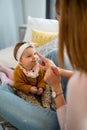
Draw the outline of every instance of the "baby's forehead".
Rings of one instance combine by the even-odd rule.
[[[25,49],[30,49],[35,50],[37,49],[33,46],[30,46]]]
[[[36,51],[35,47],[30,46],[26,48],[23,53],[29,52],[27,53],[31,52],[35,52]]]

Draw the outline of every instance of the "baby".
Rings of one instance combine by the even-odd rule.
[[[21,98],[22,98],[33,104],[44,107],[45,108],[49,108],[51,103],[51,94],[50,87],[45,83],[43,79],[45,74],[45,72],[43,68],[42,68],[38,62],[38,58],[37,51],[36,51],[33,43],[31,42],[20,42],[22,43],[17,43],[14,49],[14,56],[17,61],[18,61],[18,65],[17,66],[14,70],[13,72],[14,84],[15,89],[16,87],[17,93]]]

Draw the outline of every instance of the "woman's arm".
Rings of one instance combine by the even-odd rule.
[[[54,92],[56,92],[57,96],[54,98],[56,106],[56,110],[58,118],[58,119],[60,126],[61,130],[65,130],[66,128],[66,102],[64,98],[64,96],[62,92],[62,88],[61,90],[62,87],[60,82],[59,86],[54,85],[56,86],[52,86]]]
[[[57,67],[53,66],[49,68],[46,72],[44,79],[52,88],[53,93],[56,94],[54,97],[56,105],[58,118],[61,129],[61,130],[65,130],[66,121],[65,123],[66,119],[66,101],[65,101],[62,88],[60,75]]]
[[[69,78],[75,73],[73,71],[60,68],[59,69],[60,75],[67,78]]]

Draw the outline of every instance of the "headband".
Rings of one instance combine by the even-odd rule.
[[[19,61],[24,51],[27,47],[34,47],[34,43],[30,42],[28,42],[20,46],[17,52],[16,57],[17,61]]]

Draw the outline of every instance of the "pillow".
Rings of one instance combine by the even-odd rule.
[[[55,38],[55,39],[41,46],[36,48],[38,52],[39,52],[43,55],[45,55],[50,51],[54,50],[54,49],[58,48],[58,38]]]
[[[32,30],[32,40],[31,38],[32,42],[34,42],[36,45],[36,47],[40,46],[52,40],[58,36],[58,33],[48,32],[40,31],[33,29]]]
[[[33,18],[29,16],[28,15],[28,19],[26,32],[24,38],[23,42],[24,41],[28,41],[31,40],[32,30],[33,29],[41,30],[47,32],[58,32],[59,25],[57,20],[50,19],[38,18]]]
[[[13,46],[3,49],[0,50],[0,64],[4,65],[11,68],[15,68],[17,64],[17,62],[14,57],[13,54],[13,52],[14,46]]]

